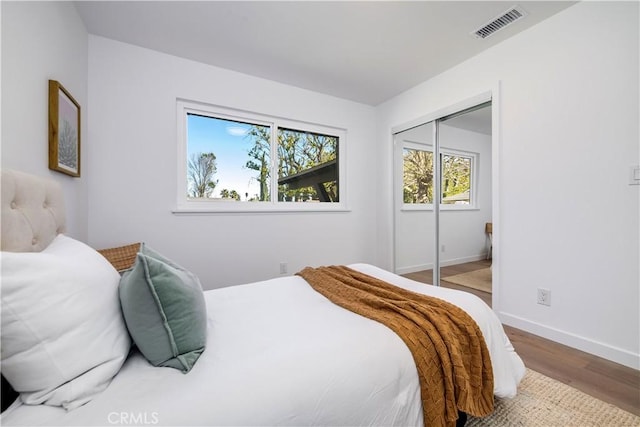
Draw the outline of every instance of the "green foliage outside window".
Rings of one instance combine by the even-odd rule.
[[[188,198],[269,202],[275,195],[271,186],[277,185],[277,201],[315,202],[339,202],[338,157],[339,137],[271,125],[228,119],[188,113],[187,147],[190,154],[187,163]],[[277,139],[275,146],[271,143],[274,135]],[[274,155],[278,161],[274,165]]]
[[[277,151],[278,155],[278,178],[284,178],[299,174],[337,159],[338,138],[336,137],[289,129],[279,128],[277,133],[278,139]],[[260,201],[268,201],[270,192],[268,185],[270,177],[269,169],[270,139],[270,133],[266,127],[253,126],[248,134],[254,141],[254,145],[249,154],[250,159],[245,166],[258,172],[257,180],[260,184]],[[278,201],[319,201],[318,191],[312,186],[296,188],[289,184],[278,185]],[[336,179],[322,184],[331,201],[338,201],[338,185]]]
[[[447,155],[442,155],[442,204],[470,204],[471,171],[471,158],[459,156]]]
[[[414,149],[403,149],[403,199],[404,203],[415,204],[428,204],[433,203],[433,152],[424,150]]]

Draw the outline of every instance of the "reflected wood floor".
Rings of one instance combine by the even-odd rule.
[[[546,339],[512,327],[504,325],[505,330],[514,347],[527,367],[571,386],[597,398],[640,416],[640,371],[636,370]],[[478,261],[441,268],[441,285],[444,287],[463,290],[475,294],[491,306],[491,294],[481,291],[446,282],[446,276],[463,273],[490,266],[490,260]],[[402,275],[407,278],[426,283],[431,283],[433,273],[429,270]]]

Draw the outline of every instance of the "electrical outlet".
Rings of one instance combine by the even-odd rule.
[[[548,289],[538,288],[537,293],[537,303],[543,305],[550,306],[551,304],[551,291]]]
[[[629,185],[640,185],[640,166],[636,165],[637,166],[631,166],[630,169],[630,178]]]
[[[280,274],[287,274],[288,270],[288,267],[286,262],[281,262],[280,265]]]

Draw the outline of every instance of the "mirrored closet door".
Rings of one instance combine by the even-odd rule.
[[[417,280],[438,285],[444,280],[451,284],[478,289],[491,293],[491,243],[492,207],[491,186],[492,168],[491,103],[487,102],[398,132],[394,136],[394,175],[395,271]]]
[[[435,122],[428,122],[394,135],[394,159],[395,259],[395,270],[397,274],[419,273],[425,276],[419,280],[434,284],[433,274],[434,267],[438,265],[436,246],[436,234],[434,204],[434,185],[435,169],[434,142]]]

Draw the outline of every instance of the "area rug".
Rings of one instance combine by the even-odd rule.
[[[469,417],[466,427],[503,426],[549,427],[560,426],[598,427],[607,426],[611,427],[640,426],[640,417],[609,404],[553,379],[528,369],[521,383],[516,397],[512,399],[496,399],[494,413],[487,417],[481,418]]]
[[[446,277],[442,277],[442,280],[459,285],[479,290],[490,293],[492,292],[492,277],[490,267],[481,269]]]

